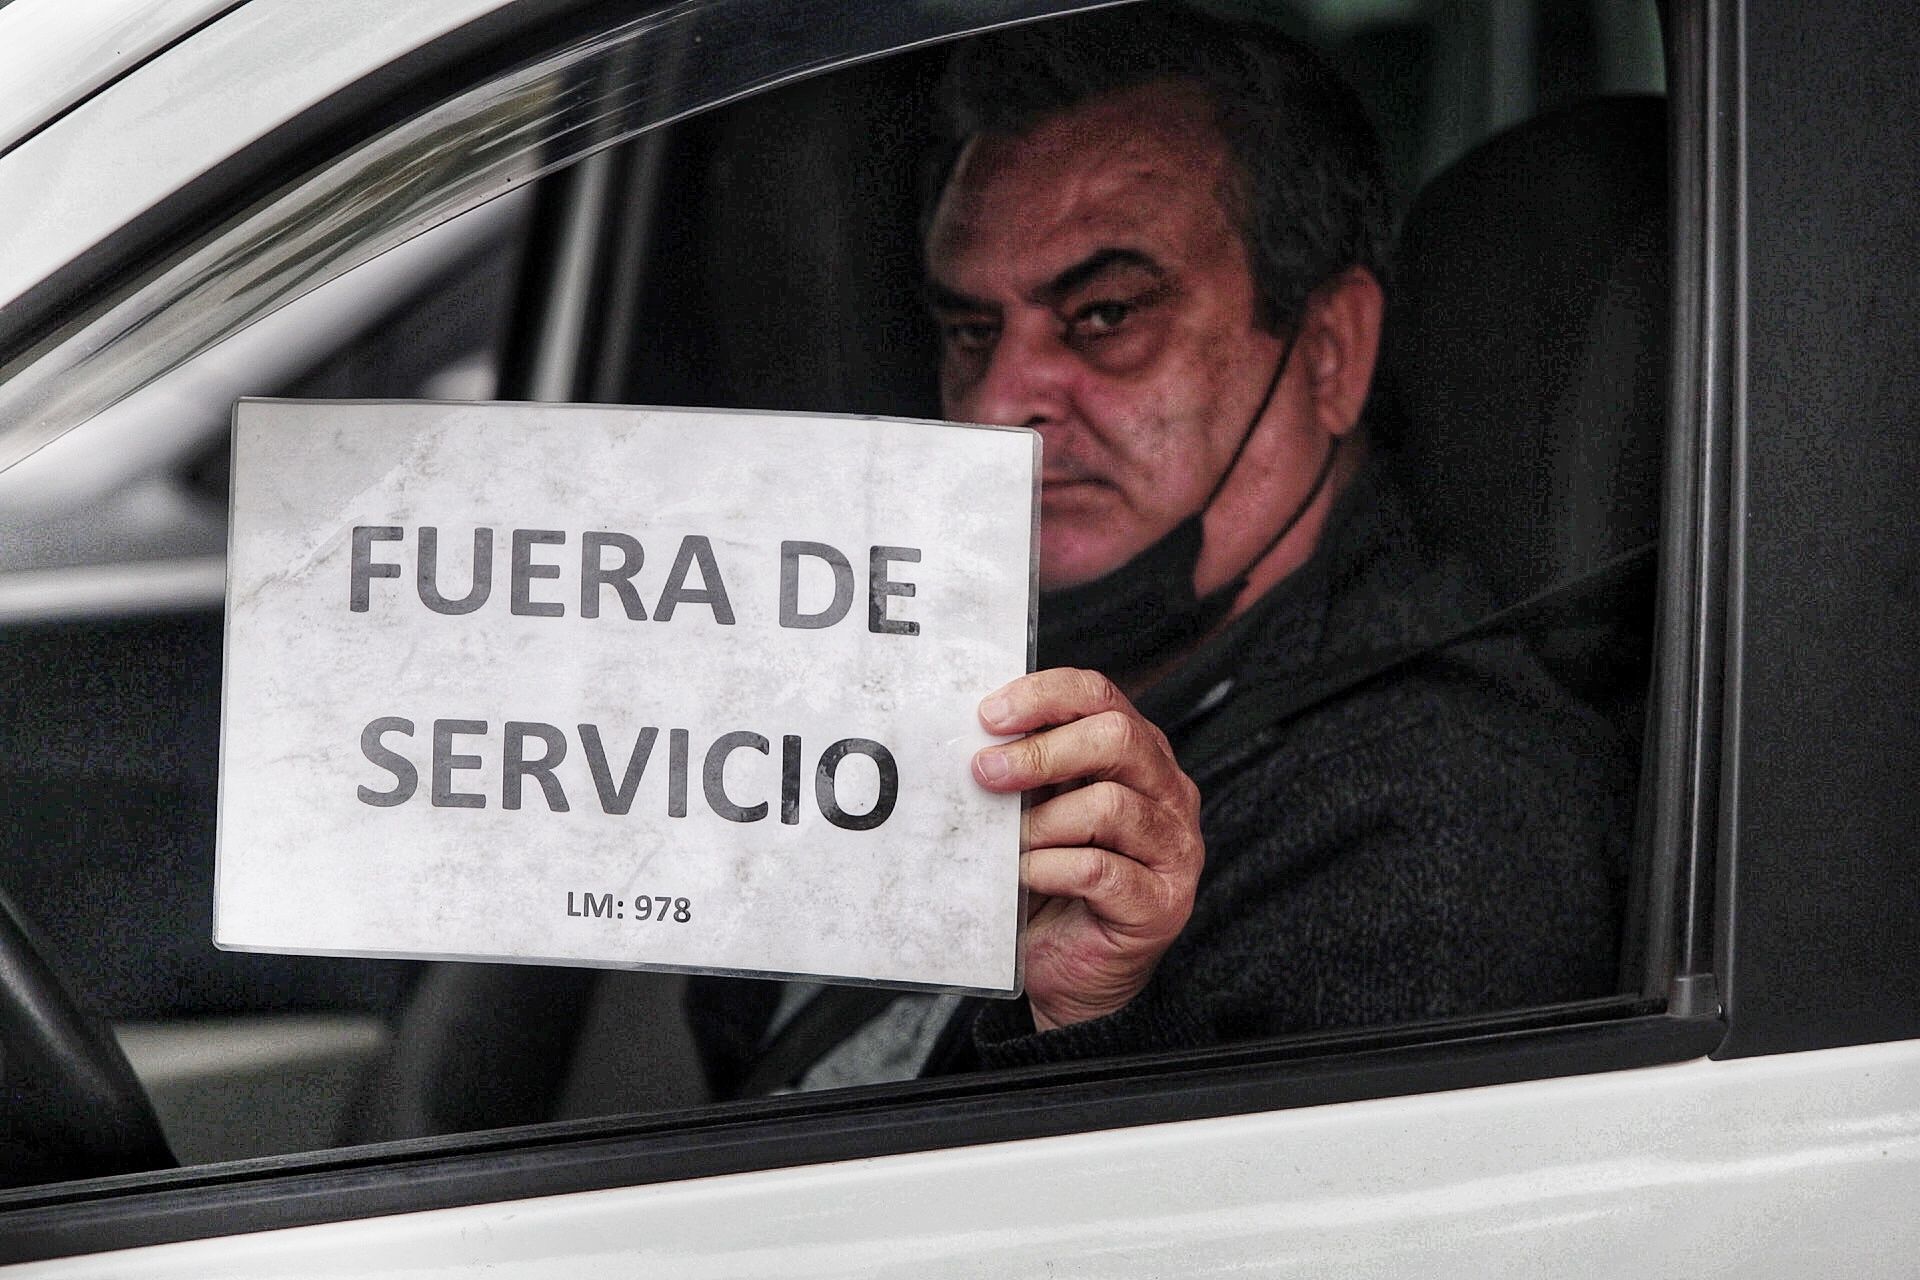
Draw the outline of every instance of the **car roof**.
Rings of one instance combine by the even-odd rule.
[[[130,0],[14,0],[0,7],[0,84],[8,87],[0,107],[0,220],[9,248],[0,261],[0,311],[10,307],[131,221],[230,158],[428,46],[488,29],[498,35],[586,6],[583,0],[173,0],[165,6]],[[887,22],[866,21],[887,7],[853,7],[842,35],[872,47],[842,47],[819,65],[831,65],[974,29],[1089,6],[1094,0],[945,0],[902,10]],[[818,19],[817,4],[787,0],[684,0],[670,8],[672,20],[707,19],[739,26]],[[644,17],[645,5],[625,17]]]
[[[236,0],[174,0],[163,6],[144,0],[87,0],[79,5],[67,0],[14,0],[0,7],[0,81],[8,90],[0,100],[0,154],[5,152],[77,104],[236,5]]]
[[[11,90],[15,127],[31,129],[0,156],[0,227],[5,227],[10,251],[0,259],[0,309],[10,305],[30,289],[175,191],[335,93],[413,50],[485,15],[527,0],[393,0],[373,5],[346,0],[248,0],[183,33],[179,20],[152,28],[114,25],[114,11],[133,7],[120,1],[80,11],[71,24],[43,0],[20,0],[32,6],[16,15],[20,2],[0,11],[0,48],[29,66],[113,42],[116,30],[131,30],[128,47],[111,59],[119,73],[50,70]],[[205,16],[209,0],[195,0],[189,7]],[[150,50],[143,61],[134,54],[136,44]]]

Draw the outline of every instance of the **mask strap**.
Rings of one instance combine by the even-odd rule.
[[[1264,560],[1297,525],[1322,492],[1329,478],[1343,441],[1341,436],[1332,436],[1315,480],[1303,499],[1267,544],[1248,561],[1240,573],[1224,590],[1230,590],[1236,595],[1244,588],[1254,567]]]
[[[1322,492],[1329,478],[1343,441],[1342,436],[1332,436],[1315,479],[1304,497],[1268,542],[1249,560],[1234,579],[1211,594],[1212,598],[1234,599],[1244,588],[1254,567],[1264,560],[1297,525]],[[1261,401],[1249,422],[1229,462],[1198,512],[1202,517],[1209,510],[1237,466],[1259,422],[1266,412],[1289,363],[1297,343],[1291,337],[1271,377]]]
[[[1270,406],[1271,400],[1289,364],[1296,345],[1295,337],[1290,336],[1269,380],[1259,405],[1250,418],[1226,466],[1198,510],[1203,515],[1212,505],[1237,467],[1248,444],[1258,425]]]

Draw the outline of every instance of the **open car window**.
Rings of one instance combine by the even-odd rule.
[[[46,275],[73,292],[4,334],[0,387],[0,530],[0,621],[19,770],[5,784],[29,823],[14,827],[5,888],[35,917],[82,999],[113,1022],[183,1164],[567,1121],[574,1127],[473,1141],[476,1160],[516,1142],[614,1140],[806,1117],[807,1100],[718,1100],[684,1021],[684,979],[656,975],[223,955],[208,944],[227,414],[235,396],[513,398],[938,416],[934,340],[919,299],[918,181],[941,40],[987,24],[1071,10],[1075,4],[899,4],[844,23],[835,5],[712,3],[585,8],[460,66],[401,66],[393,86],[266,160],[211,175],[168,208],[185,229],[136,233]],[[1664,149],[1660,30],[1652,6],[1315,3],[1230,6],[1280,24],[1322,48],[1366,97],[1405,198],[1491,136],[1602,96],[1635,95],[1640,144]],[[1203,1054],[856,1090],[817,1104],[843,1115],[893,1106],[987,1106],[1039,1090],[1108,1087],[1093,1126],[1248,1106],[1247,1071],[1380,1050],[1414,1065],[1390,1084],[1299,1082],[1284,1098],[1304,1102],[1417,1090],[1420,1080],[1470,1080],[1686,1054],[1699,1037],[1663,1029],[1645,1050],[1538,1049],[1544,1037],[1658,1014],[1671,976],[1672,867],[1652,859],[1622,872],[1627,908],[1617,993],[1576,1007],[1495,1011],[1475,1019],[1338,1031]],[[1539,640],[1558,675],[1583,682],[1636,754],[1644,721],[1651,603],[1640,579],[1624,604]],[[1620,500],[1645,518],[1638,527],[1574,502],[1553,513],[1492,511],[1589,569],[1654,534],[1661,456],[1627,457],[1649,484]],[[1664,349],[1599,349],[1570,381],[1603,414],[1622,399],[1664,410]],[[1627,318],[1664,343],[1665,296],[1623,274]],[[1380,413],[1475,415],[1475,401],[1432,406],[1405,385],[1384,391]],[[1477,555],[1470,496],[1422,510]],[[1600,461],[1585,449],[1525,461],[1556,477]],[[1553,583],[1516,571],[1498,585],[1507,602]],[[1531,1037],[1526,1066],[1501,1065],[1499,1036]],[[1485,1061],[1462,1069],[1438,1047],[1468,1039]],[[1458,344],[1403,353],[1402,368],[1459,354]],[[1443,264],[1472,250],[1443,240],[1423,249]],[[1466,476],[1466,495],[1499,489],[1505,475]],[[127,899],[141,904],[135,927],[107,923]],[[1665,262],[1664,220],[1640,258]],[[41,132],[86,125],[85,103]],[[1450,460],[1410,443],[1410,466]]]

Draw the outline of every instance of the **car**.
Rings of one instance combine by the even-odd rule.
[[[931,336],[918,317],[914,179],[928,84],[946,40],[1091,7],[1073,0],[388,0],[107,0],[85,7],[15,0],[0,7],[0,736],[0,1073],[0,1264],[19,1277],[483,1274],[1106,1275],[1906,1274],[1920,1242],[1920,785],[1920,523],[1911,194],[1919,161],[1914,25],[1890,7],[1753,0],[1672,0],[1660,13],[1613,4],[1312,0],[1240,5],[1320,42],[1370,98],[1411,203],[1381,402],[1430,530],[1486,561],[1519,629],[1637,745],[1641,788],[1617,995],[1574,1004],[805,1094],[715,1100],[678,1026],[678,977],[219,953],[208,941],[229,417],[239,395],[625,401],[933,415]]]

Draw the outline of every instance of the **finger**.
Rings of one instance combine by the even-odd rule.
[[[1074,668],[1052,668],[1024,675],[988,695],[978,707],[982,726],[994,734],[1012,734],[1060,724],[1109,710],[1132,712],[1132,702],[1106,677],[1094,671]]]
[[[1017,791],[1039,786],[1091,779],[1115,781],[1155,797],[1172,799],[1184,793],[1185,780],[1160,732],[1137,714],[1108,710],[1015,741],[981,749],[974,757],[973,769],[981,784],[993,791]]]
[[[1082,902],[1108,931],[1133,939],[1158,940],[1174,936],[1185,923],[1186,912],[1165,880],[1138,862],[1101,849],[1054,847],[1029,851],[1021,857],[1022,881],[1030,891],[1056,899],[1075,899]]]
[[[1024,849],[1083,846],[1102,848],[1130,857],[1153,869],[1179,870],[1194,859],[1194,843],[1173,812],[1132,789],[1111,781],[1102,781],[1066,793],[1032,807],[1024,817]]]

